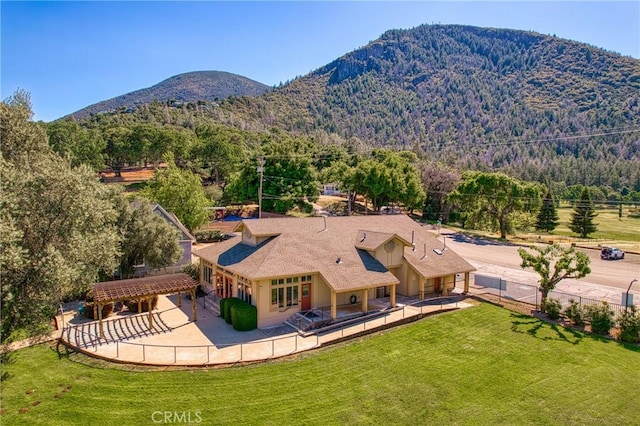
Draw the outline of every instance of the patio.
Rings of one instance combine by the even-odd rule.
[[[66,313],[67,321],[63,324],[62,339],[68,347],[96,357],[118,362],[155,365],[178,365],[201,366],[227,365],[242,362],[254,362],[277,358],[305,351],[353,336],[369,333],[397,322],[404,322],[437,312],[473,306],[464,301],[464,297],[443,299],[441,303],[416,305],[410,305],[413,299],[399,300],[397,308],[371,312],[365,316],[358,310],[360,305],[345,305],[338,308],[339,321],[328,326],[305,332],[299,332],[292,326],[287,324],[244,332],[238,332],[220,316],[212,293],[211,293],[197,300],[199,314],[197,321],[190,321],[190,315],[193,311],[192,300],[183,296],[180,304],[176,295],[159,297],[157,309],[152,312],[152,328],[148,327],[148,313],[118,312],[103,321],[104,338],[100,338],[99,322],[86,318],[79,314]],[[388,306],[388,301],[370,300],[370,306]],[[320,310],[320,319],[330,314],[326,310]]]

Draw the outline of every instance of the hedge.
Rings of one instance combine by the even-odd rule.
[[[257,328],[257,308],[254,306],[245,302],[232,304],[231,310],[232,324],[234,329],[238,331],[249,331]]]
[[[223,317],[228,324],[232,324],[231,310],[232,306],[238,303],[245,303],[240,300],[240,299],[234,297],[230,298],[227,298],[225,303],[224,304],[223,313]]]

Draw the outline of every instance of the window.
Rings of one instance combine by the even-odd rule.
[[[271,282],[271,309],[272,311],[281,309],[287,307],[299,306],[300,282],[311,282],[311,275],[307,276],[301,276],[273,279]]]

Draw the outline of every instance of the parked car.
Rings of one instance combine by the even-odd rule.
[[[603,247],[601,253],[601,259],[608,260],[623,259],[625,254],[624,251],[614,247]]]

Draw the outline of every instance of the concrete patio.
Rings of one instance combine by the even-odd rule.
[[[457,309],[472,306],[460,296],[418,303],[415,299],[399,299],[397,308],[385,311],[378,311],[321,329],[302,333],[287,324],[244,332],[237,331],[220,316],[212,295],[197,299],[198,321],[191,321],[192,301],[183,295],[181,308],[177,306],[177,295],[159,297],[157,309],[153,311],[153,327],[148,329],[148,313],[135,314],[127,311],[115,313],[104,321],[104,339],[99,338],[98,322],[87,318],[73,311],[66,312],[62,332],[62,339],[68,347],[93,356],[118,362],[154,365],[214,366],[268,360],[302,352],[409,321],[440,311]],[[338,317],[353,316],[353,307],[348,305],[338,309]]]

